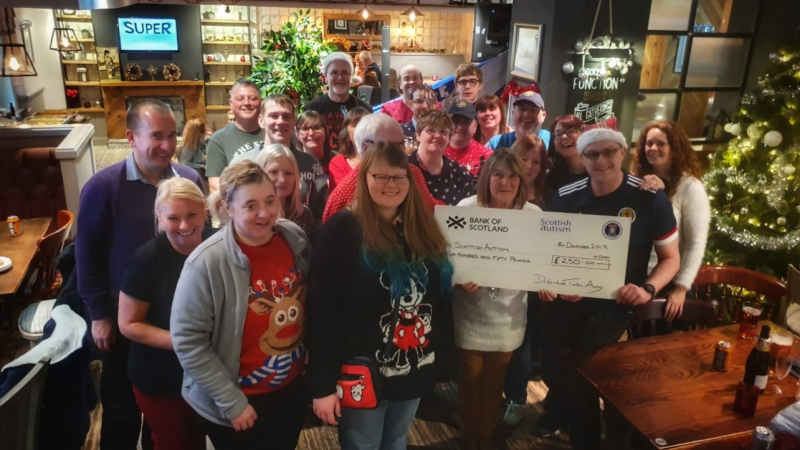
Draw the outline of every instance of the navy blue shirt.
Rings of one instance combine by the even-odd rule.
[[[558,212],[627,217],[632,219],[631,235],[629,244],[625,283],[640,285],[646,281],[648,274],[648,264],[653,245],[660,246],[667,244],[678,238],[677,226],[672,207],[667,195],[662,191],[642,190],[638,188],[642,180],[625,172],[623,181],[619,188],[610,194],[600,197],[595,196],[592,192],[590,178],[586,178],[560,188],[558,193],[547,206],[547,211]],[[617,306],[612,300],[586,298],[580,302],[598,303],[607,306]]]
[[[421,162],[417,151],[408,156],[409,163],[418,167],[423,173],[429,192],[434,198],[443,202],[447,205],[454,206],[458,204],[463,199],[474,195],[475,185],[475,179],[467,169],[449,158],[443,156],[443,167],[440,173],[436,175],[430,174]]]

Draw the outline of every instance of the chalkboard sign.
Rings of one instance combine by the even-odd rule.
[[[568,78],[571,87],[568,103],[567,112],[576,116],[587,125],[594,125],[605,121],[618,115],[620,102],[619,95],[619,89],[624,77],[614,70],[613,75],[600,77],[605,70],[601,68],[600,64],[587,61],[584,70],[587,75],[582,81],[579,76],[579,69],[582,63],[579,58],[574,64],[576,69]]]

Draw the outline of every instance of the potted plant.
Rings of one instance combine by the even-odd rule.
[[[270,31],[262,33],[263,43],[261,49],[267,57],[263,58],[254,55],[255,63],[250,78],[259,86],[263,95],[279,93],[287,95],[300,106],[322,94],[323,83],[320,72],[321,62],[328,54],[338,49],[334,44],[322,40],[322,28],[317,26],[315,18],[310,15],[310,9],[292,13],[292,20],[284,23],[280,31]]]

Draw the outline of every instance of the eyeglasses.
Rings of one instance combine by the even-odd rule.
[[[579,128],[570,128],[560,132],[556,131],[557,132],[554,132],[556,138],[562,138],[565,136],[569,137],[573,137],[578,136],[581,132]]]
[[[464,79],[458,80],[456,84],[457,84],[462,87],[468,86],[473,87],[477,86],[477,84],[481,81],[476,78],[471,78],[473,79]]]
[[[405,174],[401,175],[391,176],[383,174],[374,174],[370,172],[369,173],[379,185],[385,185],[389,183],[389,181],[394,181],[398,185],[405,185],[408,181],[408,175]]]
[[[612,159],[622,147],[618,147],[611,149],[607,149],[597,152],[586,152],[581,155],[591,161],[596,162],[599,158],[601,156],[606,159]]]
[[[333,79],[340,77],[349,78],[351,77],[351,73],[347,71],[339,72],[334,70],[334,71],[329,72],[328,75],[331,78],[335,78]]]
[[[437,135],[444,137],[448,137],[452,134],[450,130],[438,130],[431,128],[427,128],[423,131],[431,137],[433,137]]]
[[[324,127],[321,125],[314,125],[312,126],[304,126],[297,129],[299,133],[303,134],[307,134],[312,131],[317,132],[323,130]]]

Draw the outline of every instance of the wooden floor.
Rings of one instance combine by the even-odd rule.
[[[452,384],[443,389],[439,389],[422,403],[409,434],[409,449],[458,449],[459,437],[460,433],[455,405],[457,392]],[[568,437],[562,435],[556,438],[533,438],[530,433],[536,420],[541,413],[541,401],[546,393],[546,388],[540,380],[534,379],[528,383],[528,404],[524,410],[522,423],[514,429],[507,427],[501,423],[497,435],[498,449],[520,450],[525,449],[569,449]],[[337,428],[322,425],[309,411],[309,416],[303,429],[297,450],[338,450]],[[22,339],[16,329],[11,333],[5,324],[0,331],[0,367],[23,354],[30,348],[28,341]],[[92,413],[91,427],[83,450],[99,450],[99,435],[102,424],[102,407],[99,403]],[[98,378],[102,367],[99,362],[94,362],[92,368],[93,375]]]

